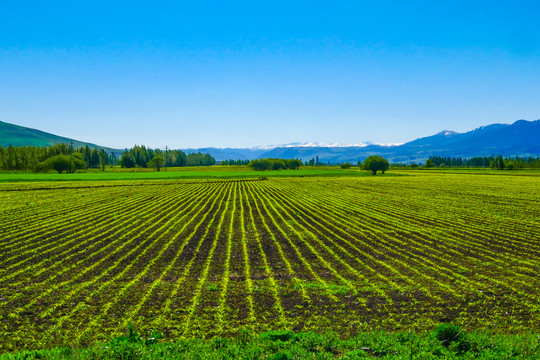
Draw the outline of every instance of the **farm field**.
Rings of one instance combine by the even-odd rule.
[[[468,330],[481,329],[509,332],[540,331],[540,210],[540,177],[437,172],[403,171],[400,176],[329,176],[256,178],[139,180],[0,183],[0,351],[50,347],[59,344],[87,344],[105,340],[124,331],[130,323],[139,329],[157,328],[168,339],[236,334],[242,329],[334,330],[344,336],[371,329],[427,331],[442,322],[457,323]]]

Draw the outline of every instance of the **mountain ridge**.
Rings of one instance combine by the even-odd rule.
[[[74,147],[83,147],[87,145],[91,148],[102,148],[108,152],[122,152],[122,150],[110,148],[102,146],[57,135],[40,130],[0,121],[0,145],[5,147],[10,145],[15,146],[49,146],[58,143],[68,143],[73,142]]]
[[[299,158],[305,161],[318,156],[320,161],[333,163],[357,161],[374,154],[385,156],[392,162],[403,162],[407,163],[424,161],[430,156],[470,157],[479,156],[501,155],[506,156],[540,156],[540,120],[529,121],[525,120],[518,120],[511,124],[493,124],[482,126],[467,132],[461,133],[449,130],[444,130],[434,135],[420,138],[401,144],[392,145],[372,144],[365,142],[360,146],[310,146],[291,146],[287,144],[276,147],[268,147],[266,152],[261,151],[264,147],[245,149],[221,148],[183,149],[189,152],[203,150],[215,157],[218,161],[228,159],[242,159],[247,160],[255,158],[273,157],[286,158]],[[237,156],[226,156],[228,154]]]

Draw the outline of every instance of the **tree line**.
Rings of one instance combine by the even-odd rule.
[[[290,159],[268,158],[263,159],[256,159],[249,162],[248,166],[253,168],[255,170],[260,171],[269,170],[292,169],[298,169],[302,165],[302,161],[297,159]]]
[[[0,170],[17,171],[27,171],[46,172],[50,170],[55,170],[60,173],[65,172],[73,172],[88,169],[100,169],[104,170],[107,165],[120,165],[126,168],[142,167],[141,168],[153,167],[158,169],[165,165],[177,167],[186,166],[198,166],[213,165],[217,162],[210,154],[194,153],[186,155],[183,151],[177,150],[163,151],[159,149],[151,149],[144,146],[135,146],[131,149],[126,149],[119,158],[115,152],[107,153],[104,149],[92,148],[88,146],[80,147],[74,147],[70,144],[61,143],[43,147],[27,146],[16,146],[0,147]]]
[[[228,160],[223,160],[219,163],[220,165],[229,166],[246,166],[249,164],[250,160],[246,160],[236,159],[238,160],[230,159],[226,159]]]
[[[451,157],[433,156],[428,159],[430,165],[437,167],[480,167],[496,169],[523,169],[540,168],[540,157],[509,157],[503,158],[503,155],[492,156],[486,157],[481,157],[463,158],[459,157],[455,158]]]
[[[4,170],[21,171],[43,171],[61,168],[65,171],[72,170],[103,167],[107,165],[113,165],[118,162],[116,153],[108,153],[103,149],[91,148],[87,146],[76,148],[69,144],[60,143],[45,147],[25,146],[12,146],[4,147],[0,146],[0,169]]]
[[[317,155],[316,157],[312,158],[309,160],[304,162],[304,165],[307,166],[321,166],[328,165],[324,163],[319,161],[319,156]]]
[[[164,166],[176,167],[191,166],[204,166],[215,165],[216,161],[210,154],[196,153],[191,153],[187,155],[182,150],[172,150],[164,151],[160,149],[154,149],[148,148],[143,145],[135,145],[133,148],[125,150],[122,154],[120,160],[120,165],[125,168],[132,168],[139,167],[141,168],[154,167],[158,170]]]

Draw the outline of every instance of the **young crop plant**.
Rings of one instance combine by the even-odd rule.
[[[208,255],[207,255],[205,263],[196,288],[194,296],[191,300],[191,304],[188,309],[188,313],[183,325],[182,335],[185,335],[189,331],[195,310],[199,304],[199,299],[201,296],[203,287],[207,279],[210,269],[211,263],[213,259],[214,252],[218,243],[219,237],[221,232],[224,219],[229,207],[231,195],[233,191],[233,186],[229,186],[227,196],[225,202],[225,209],[221,212],[215,232],[214,238]],[[225,286],[222,282],[220,286]]]
[[[91,330],[93,325],[99,323],[102,317],[106,316],[110,308],[116,304],[129,289],[148,273],[148,272],[162,256],[165,252],[174,242],[174,237],[171,237],[167,243],[161,246],[160,251],[148,261],[143,269],[139,269],[137,275],[129,282],[122,287],[116,294],[116,302],[110,302],[103,306],[99,315],[94,317],[91,323],[87,326],[85,331],[80,332],[76,340],[83,338],[86,333]],[[192,208],[192,210],[185,213],[180,213],[176,216],[171,217],[158,228],[148,235],[149,238],[154,238],[154,243],[157,243],[161,238],[166,238],[176,225],[188,218],[190,218],[192,214],[197,208]],[[104,282],[98,292],[108,287],[109,283],[119,280],[133,266],[138,265],[138,259],[142,257],[150,247],[147,247],[144,251],[140,252],[136,258],[118,274],[107,282]],[[130,323],[136,310],[141,307],[137,305],[134,310],[126,318],[125,323]]]
[[[69,244],[64,241],[65,237],[60,236],[66,234],[71,238],[77,239],[88,234],[88,227],[85,221],[90,220],[94,222],[100,220],[100,216],[106,217],[112,212],[119,210],[129,210],[133,203],[134,208],[144,203],[138,197],[127,202],[112,206],[98,207],[95,212],[81,216],[77,212],[71,216],[78,219],[78,223],[77,227],[64,226],[67,224],[74,224],[72,217],[66,222],[62,222],[62,219],[55,219],[55,223],[44,221],[39,224],[40,228],[38,232],[36,229],[28,234],[35,236],[31,239],[18,234],[19,243],[13,245],[19,249],[14,255],[9,258],[5,259],[6,263],[18,257],[24,257],[24,259],[15,264],[11,265],[12,267],[21,265],[33,258],[26,255],[43,255],[50,251],[56,251],[58,245],[64,247]],[[100,227],[92,229],[96,232],[102,230]],[[32,242],[33,239],[38,239],[38,243]],[[167,188],[165,191],[170,192],[173,190]],[[57,241],[51,241],[52,236]],[[6,246],[6,251],[10,248]],[[53,225],[57,223],[61,224]]]
[[[320,226],[320,228],[327,232],[331,234],[333,238],[336,238],[343,241],[354,249],[359,253],[373,261],[378,262],[383,266],[388,267],[389,266],[379,261],[368,253],[357,248],[354,243],[345,239],[336,232],[332,232],[330,224],[323,224],[311,217],[303,210],[297,208],[297,213],[302,213],[302,215],[308,218],[315,223]],[[353,261],[359,262],[361,269],[370,269],[374,274],[387,282],[397,289],[401,289],[400,285],[399,285],[390,279],[385,277],[374,269],[365,263],[357,256],[349,255],[355,260]],[[392,303],[392,299],[384,292],[380,293],[388,302]],[[345,253],[349,253],[343,247],[339,248]],[[305,201],[303,206],[307,206],[307,201]],[[321,213],[319,218],[323,218],[323,213]],[[311,210],[316,211],[313,207]],[[332,244],[337,246],[333,241]],[[337,221],[342,221],[338,219]],[[326,213],[327,215],[330,213]]]
[[[120,273],[106,281],[100,282],[101,286],[97,290],[92,292],[82,301],[75,306],[68,315],[61,317],[57,322],[56,326],[59,327],[66,321],[75,316],[77,312],[84,311],[87,303],[91,302],[92,295],[108,288],[111,283],[120,277],[132,267],[137,261],[141,257],[150,249],[155,246],[159,238],[151,237],[166,226],[163,225],[152,233],[143,241],[129,251],[124,253],[125,254],[99,273],[101,274],[92,280],[94,281],[87,281],[82,283],[73,289],[66,297],[64,301],[67,301],[76,294],[81,292],[84,289],[94,285],[95,282],[101,278],[110,277],[110,273],[118,268],[118,265],[122,260],[127,259],[133,254],[137,254],[134,260],[127,264]],[[151,216],[143,223],[129,232],[125,233],[118,239],[125,238],[131,233],[159,218],[159,213]],[[51,307],[40,315],[43,318],[52,315],[53,311],[63,303],[61,302],[55,306]],[[99,265],[109,258],[103,258],[89,267],[86,270],[89,271]],[[179,203],[173,202],[168,208],[164,208],[164,211],[178,209]],[[118,252],[124,248],[128,242],[115,250]],[[151,228],[146,228],[141,234],[148,232]],[[80,339],[85,332],[79,333]],[[91,328],[88,325],[87,329]]]
[[[272,291],[274,303],[274,308],[278,315],[280,324],[286,324],[285,313],[280,296],[280,289],[271,269],[268,258],[262,244],[261,235],[257,229],[253,210],[253,206],[250,205],[249,201],[246,201],[249,215],[249,222],[248,226],[253,229],[254,235],[259,253],[263,261],[263,267],[264,271],[268,277]],[[295,276],[294,270],[292,269],[291,265],[285,256],[282,249],[274,236],[272,236],[272,240],[277,247],[280,258],[286,265],[288,273],[296,284],[299,280]],[[242,187],[243,194],[246,200],[249,200],[249,196],[250,192],[248,192],[249,188],[244,185]],[[302,287],[302,295],[305,299],[307,295]],[[264,227],[268,230],[266,223]]]
[[[172,314],[172,307],[173,301],[177,301],[176,297],[181,290],[181,287],[185,282],[190,272],[195,261],[196,257],[200,250],[204,240],[209,233],[210,229],[219,213],[219,211],[212,211],[214,212],[207,211],[204,215],[202,219],[198,224],[196,229],[194,229],[186,240],[187,243],[196,236],[196,231],[201,225],[205,225],[203,234],[198,241],[197,245],[189,261],[185,266],[182,274],[174,284],[171,292],[165,301],[160,314],[154,321],[153,324],[155,328],[163,328],[164,326],[169,320]],[[213,199],[210,209],[213,209],[219,200],[223,201],[222,194],[215,194],[210,198]],[[178,332],[179,325],[173,329],[174,333]],[[226,186],[222,191],[230,191]],[[218,209],[222,206],[219,203]],[[207,218],[211,218],[208,221]]]
[[[268,215],[268,217],[275,228],[283,237],[287,239],[289,244],[293,249],[296,256],[301,262],[311,275],[319,282],[320,282],[327,291],[327,294],[330,299],[337,302],[338,300],[333,294],[328,291],[328,286],[327,282],[318,275],[315,271],[311,265],[302,254],[299,249],[297,245],[292,241],[290,237],[277,223],[272,215],[268,211],[261,198],[257,193],[258,192],[253,192],[255,196],[259,201],[259,204],[264,210]],[[257,209],[262,220],[269,233],[272,234],[272,232],[269,228],[265,220],[265,218],[260,211],[260,207],[257,205]],[[297,280],[296,283],[302,286],[301,282]]]
[[[249,306],[249,318],[248,322],[252,327],[256,321],[254,309],[253,290],[253,283],[251,277],[251,268],[248,254],[247,245],[248,241],[246,230],[244,201],[245,197],[243,195],[244,185],[240,184],[239,194],[240,212],[240,227],[241,233],[242,253],[244,260],[244,275],[246,280],[246,284],[247,298]]]
[[[99,261],[94,263],[83,271],[78,273],[76,276],[71,278],[71,280],[62,281],[55,286],[50,287],[38,296],[24,306],[13,310],[13,313],[21,312],[38,302],[42,298],[52,293],[63,286],[70,283],[73,280],[81,277],[107,259],[107,256]],[[56,271],[52,276],[45,277],[43,281],[44,284],[48,283],[60,276],[65,272],[72,271],[76,269],[85,261],[90,257],[96,256],[96,251],[88,257],[82,259],[75,263],[69,264],[70,263],[65,264],[57,261],[56,265],[63,265],[63,269],[60,272]],[[118,234],[122,233],[123,235],[116,238],[115,242],[111,242],[106,246],[101,248],[97,253],[104,252],[111,246],[118,242],[123,238],[125,238],[138,229],[142,227],[145,223],[141,223],[139,226],[134,228],[127,232],[124,230],[119,230]],[[116,249],[116,253],[118,251],[130,243],[124,243],[121,247]],[[54,309],[50,308],[46,311],[51,311]],[[153,205],[159,207],[159,203]],[[78,293],[74,289],[73,294]],[[33,284],[34,287],[37,284]]]
[[[81,243],[80,239],[83,232],[73,232],[68,235],[63,237],[63,241],[61,246],[65,249],[65,245],[72,245],[60,252],[58,248],[53,248],[45,251],[41,251],[41,257],[51,251],[56,251],[55,256],[47,257],[42,261],[34,263],[31,265],[13,272],[13,267],[20,265],[32,259],[32,257],[28,257],[24,260],[7,269],[12,272],[4,278],[0,278],[0,281],[5,281],[13,279],[17,276],[21,277],[23,273],[33,272],[34,276],[39,276],[41,273],[48,272],[57,267],[69,262],[71,258],[76,258],[86,253],[95,248],[100,249],[95,252],[90,252],[88,256],[94,256],[106,250],[109,245],[104,247],[100,241],[92,243],[93,239],[99,239],[105,237],[114,237],[125,231],[126,225],[133,223],[133,218],[131,214],[125,213],[126,215],[119,219],[111,226],[105,223],[100,226],[95,227],[92,231],[86,233],[85,241]],[[138,207],[139,214],[144,210],[149,211],[157,208],[160,204],[159,202],[150,204],[146,207]],[[54,273],[54,276],[60,276],[63,270],[67,271],[69,267],[65,267],[62,271]],[[25,282],[24,276],[19,283]],[[62,262],[56,261],[62,258]],[[46,279],[51,280],[50,275]],[[75,252],[72,251],[79,249],[79,251]],[[36,250],[41,250],[39,246]],[[45,266],[49,263],[53,265]],[[34,254],[34,251],[29,252]],[[84,261],[85,259],[78,261]]]
[[[194,233],[203,223],[206,217],[199,219],[198,215],[213,198],[208,197],[206,201],[200,208],[195,207],[188,213],[179,220],[182,221],[189,217],[189,221],[185,222],[183,226],[171,237],[171,243],[175,244],[180,240],[181,244],[174,257],[160,275],[151,285],[145,294],[125,319],[124,324],[129,324],[136,315],[149,299],[156,287],[160,285],[164,277],[168,275],[173,269],[182,255],[184,255],[184,249],[189,243],[189,242],[193,237]],[[184,233],[195,220],[199,220],[199,222],[195,224],[193,229],[188,233]]]
[[[220,297],[218,305],[216,324],[216,331],[218,334],[223,332],[224,323],[226,314],[225,313],[225,306],[230,277],[230,265],[234,230],[233,226],[237,207],[236,203],[237,197],[237,192],[239,192],[239,185],[236,183],[233,190],[233,197],[232,201],[233,207],[230,217],[227,233],[227,247],[225,257],[225,261],[223,274],[220,283],[221,288]]]
[[[450,277],[458,277],[458,280],[463,280],[461,281],[466,287],[471,287],[468,285],[475,281],[461,277],[457,274],[451,270],[440,267],[437,262],[430,261],[429,259],[424,258],[419,261],[419,264],[427,263],[431,266],[427,269],[437,268],[448,273]],[[409,248],[414,242],[414,235],[406,241]],[[503,282],[499,282],[495,279],[491,279],[485,278],[489,281],[494,281],[498,282],[498,285],[508,287],[508,285]],[[445,261],[443,253],[439,252],[440,254],[437,258],[439,262],[441,261]],[[427,251],[432,250],[428,247],[423,247],[418,250],[423,253]],[[380,218],[380,215],[376,215],[386,212],[384,210],[380,210],[380,211],[374,214],[375,218]],[[441,248],[444,249],[447,242],[446,241],[441,243]],[[401,236],[394,235],[393,240],[399,240]],[[441,233],[440,237],[446,238],[447,236]],[[421,232],[423,229],[417,229],[416,232]],[[460,268],[464,271],[466,270],[465,266]],[[512,292],[513,291],[521,292],[520,291],[512,288]],[[346,203],[348,199],[343,199],[343,202]],[[484,287],[481,283],[480,288]],[[515,274],[519,277],[521,274]],[[455,294],[454,290],[450,292]],[[404,225],[405,229],[408,225]],[[522,285],[527,286],[526,283]],[[478,291],[477,289],[472,291]],[[460,294],[455,296],[461,296]],[[381,219],[384,221],[384,218]],[[425,236],[429,236],[428,234]],[[521,280],[517,280],[518,282]]]
[[[303,226],[287,213],[287,211],[279,204],[273,205],[269,200],[268,203],[270,207],[281,221],[288,226],[291,232],[295,234],[297,238],[305,240],[305,238],[297,229],[297,227],[302,227],[310,236],[316,242],[346,268],[351,270],[352,275],[356,273],[353,269],[336,254],[331,248],[327,246],[316,236]],[[321,255],[308,241],[304,241],[305,244],[311,251],[332,273],[335,277],[345,284],[352,293],[356,295],[356,289],[354,285],[340,274],[325,258],[325,256]],[[294,225],[290,225],[288,221],[280,214],[287,214],[290,219],[294,222]],[[331,286],[325,287],[330,293],[334,293],[329,287]]]

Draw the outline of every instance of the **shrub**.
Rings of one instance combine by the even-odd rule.
[[[262,333],[261,332],[261,337],[265,339],[268,339],[272,341],[276,341],[278,340],[283,341],[287,341],[293,338],[295,334],[293,333],[295,332],[289,331],[284,330],[282,331],[270,331]]]
[[[291,359],[287,353],[281,352],[276,354],[270,359],[275,360],[286,360]]]
[[[75,152],[71,155],[58,155],[51,157],[44,161],[40,163],[36,166],[36,171],[41,172],[45,172],[48,170],[54,170],[59,173],[79,170],[86,168],[86,163],[82,160],[82,156],[79,152]],[[71,167],[70,164],[70,159],[71,161]]]
[[[351,166],[351,164],[347,162],[342,164],[339,166],[343,169],[349,169]]]
[[[130,323],[127,330],[125,335],[114,338],[111,342],[111,346],[114,347],[119,345],[123,343],[134,343],[143,344],[146,346],[156,344],[159,340],[161,336],[161,333],[159,333],[154,330],[151,331],[148,337],[143,336],[133,329],[132,323]]]
[[[458,325],[450,324],[440,324],[434,332],[436,339],[440,341],[443,346],[447,347],[451,346],[459,352],[462,353],[468,351],[470,348],[470,344],[467,339],[467,335],[465,331],[461,329]]]

